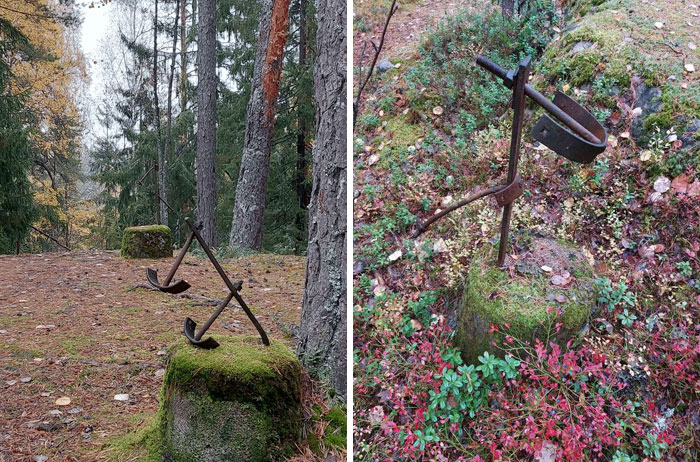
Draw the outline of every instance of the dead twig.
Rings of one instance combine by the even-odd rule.
[[[358,91],[353,103],[353,126],[354,128],[359,110],[359,105],[362,94],[373,73],[375,66],[384,44],[386,34],[391,18],[398,9],[397,0],[393,0],[386,18],[379,45],[376,45],[372,40],[370,42],[375,50],[374,56],[366,77],[362,81],[361,72],[364,54],[364,49],[365,45],[363,45],[363,52],[359,64],[360,68],[360,72]]]

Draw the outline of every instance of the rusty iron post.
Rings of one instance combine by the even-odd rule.
[[[520,62],[514,79],[513,92],[513,106],[514,112],[512,126],[510,151],[507,184],[513,183],[516,177],[520,154],[523,121],[526,102],[525,97],[525,86],[529,80],[531,60],[528,56]],[[504,205],[501,223],[501,231],[497,266],[503,266],[507,249],[510,222],[513,206],[513,201]]]

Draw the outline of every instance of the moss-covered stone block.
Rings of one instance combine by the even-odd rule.
[[[497,248],[489,246],[476,255],[471,264],[458,312],[458,322],[455,341],[466,363],[476,363],[478,358],[485,350],[495,354],[502,354],[501,346],[506,335],[525,341],[533,342],[536,337],[545,342],[555,341],[561,344],[576,336],[586,325],[590,311],[597,300],[592,267],[583,254],[571,244],[544,236],[521,235],[517,242],[521,249],[516,262],[511,262],[510,270],[496,268]],[[498,331],[491,330],[491,325],[498,326]],[[554,326],[561,322],[559,329]]]
[[[172,257],[172,234],[169,227],[162,225],[150,225],[126,228],[123,235],[121,251],[121,256],[125,258],[157,258]]]
[[[161,408],[161,424],[165,457],[176,462],[241,461],[259,462],[282,460],[285,453],[299,439],[301,427],[301,393],[300,388],[301,366],[297,358],[284,343],[272,340],[270,346],[265,347],[258,337],[248,336],[217,338],[221,346],[210,351],[192,346],[184,339],[172,348],[163,385]]]

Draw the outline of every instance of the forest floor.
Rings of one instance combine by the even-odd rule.
[[[604,461],[625,462],[698,460],[700,443],[700,114],[700,4],[677,0],[578,0],[557,2],[556,14],[517,25],[502,18],[490,1],[437,2],[423,0],[404,2],[391,21],[381,58],[399,65],[386,72],[376,72],[366,88],[354,132],[354,318],[354,461]],[[508,334],[508,325],[489,325],[490,330],[503,333],[504,343],[497,345],[514,363],[484,355],[477,364],[464,364],[453,342],[457,312],[474,255],[497,244],[501,210],[491,198],[456,211],[416,238],[411,235],[420,221],[477,190],[503,183],[507,168],[511,118],[508,89],[473,64],[478,53],[512,69],[523,56],[533,56],[533,85],[546,96],[561,88],[592,112],[608,131],[608,149],[589,165],[573,164],[533,141],[528,132],[540,114],[531,104],[526,113],[520,171],[527,184],[525,194],[517,200],[510,232],[545,233],[576,244],[594,266],[598,298],[584,332],[569,345],[528,344]],[[354,4],[354,71],[357,78],[363,46],[367,67],[373,51],[367,39],[378,41],[391,0],[357,0]],[[514,236],[505,271],[515,282],[524,279],[516,264],[521,242]],[[554,313],[561,312],[560,301],[553,297],[547,305]],[[500,298],[499,287],[489,297]]]
[[[124,260],[115,251],[40,254],[0,257],[0,388],[4,397],[0,400],[0,462],[122,460],[123,455],[114,452],[112,443],[148,420],[156,412],[163,373],[165,350],[180,336],[185,316],[202,323],[213,313],[212,299],[220,300],[227,289],[208,259],[188,255],[176,276],[187,280],[193,287],[185,293],[195,298],[165,294],[148,288],[145,275],[147,266],[164,273],[173,260]],[[270,337],[283,340],[293,346],[293,328],[300,322],[305,266],[304,257],[273,255],[254,255],[220,262],[233,281],[243,279],[242,295]],[[209,332],[256,335],[256,331],[241,309],[231,304],[216,321]],[[126,401],[114,400],[118,394],[128,394]]]

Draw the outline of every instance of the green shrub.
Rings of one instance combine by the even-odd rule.
[[[440,24],[420,46],[421,60],[408,72],[408,83],[411,88],[424,87],[435,89],[445,108],[453,110],[459,114],[461,109],[474,116],[473,120],[461,120],[460,125],[484,126],[506,106],[510,96],[501,83],[489,73],[474,63],[478,54],[484,55],[504,68],[514,68],[520,60],[528,56],[535,58],[540,55],[551,38],[550,31],[556,19],[552,2],[538,0],[532,3],[532,13],[523,17],[505,17],[496,9],[474,14],[466,12],[457,15]]]

